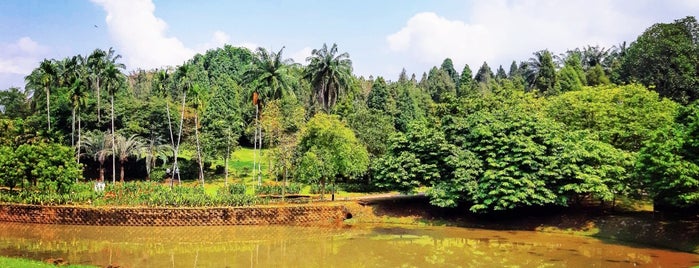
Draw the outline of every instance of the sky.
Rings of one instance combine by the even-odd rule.
[[[356,76],[381,76],[394,81],[403,68],[419,77],[433,66],[439,66],[445,58],[450,57],[459,73],[467,63],[474,72],[485,62],[494,69],[501,65],[507,70],[512,61],[527,61],[535,51],[547,49],[555,53],[589,45],[607,47],[633,41],[647,28],[656,23],[668,22],[688,16],[699,16],[699,0],[499,0],[485,1],[443,0],[439,1],[399,0],[368,1],[262,0],[253,1],[125,0],[5,0],[0,2],[0,90],[24,86],[24,78],[44,59],[60,59],[78,54],[87,55],[97,48],[106,49],[114,47],[129,71],[180,65],[194,55],[227,44],[253,49],[262,47],[275,51],[283,49],[283,56],[303,64],[314,48],[337,43],[340,52],[349,52]]]

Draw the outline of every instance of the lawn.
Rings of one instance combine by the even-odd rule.
[[[17,258],[12,258],[8,257],[0,256],[0,267],[19,267],[38,268],[53,267],[57,267],[57,265],[39,261]],[[61,265],[61,267],[72,268],[89,268],[87,267],[93,268],[98,266],[74,265]]]

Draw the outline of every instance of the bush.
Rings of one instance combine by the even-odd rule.
[[[284,188],[283,184],[265,184],[255,188],[255,193],[258,195],[281,195],[284,189],[284,194],[299,194],[303,185],[292,183]]]
[[[11,188],[26,182],[33,186],[36,186],[41,192],[66,194],[72,183],[82,178],[82,167],[75,161],[72,148],[58,144],[40,143],[35,144],[23,144],[15,149],[5,146],[0,147],[0,179],[3,184]]]

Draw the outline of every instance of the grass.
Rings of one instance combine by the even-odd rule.
[[[0,267],[20,267],[35,268],[56,267],[57,265],[52,264],[44,262],[33,260],[18,258],[12,258],[8,257],[0,256]],[[75,268],[89,268],[87,267],[93,268],[98,266],[76,265],[69,265],[63,266],[60,267]]]

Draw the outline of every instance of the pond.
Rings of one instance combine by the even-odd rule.
[[[594,238],[526,231],[502,231],[449,227],[425,227],[394,225],[359,225],[335,227],[271,226],[172,227],[105,227],[0,223],[0,255],[41,260],[52,258],[62,258],[72,264],[115,265],[123,267],[500,267],[504,266],[539,267],[690,267],[699,265],[699,255],[599,240]]]

